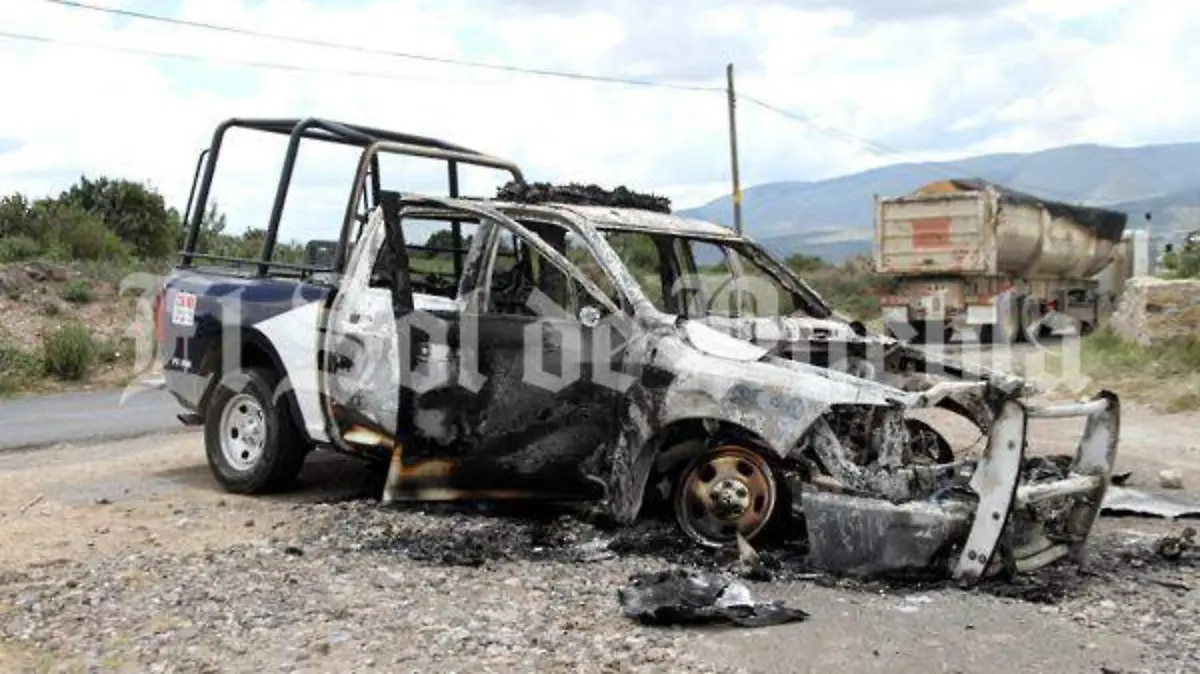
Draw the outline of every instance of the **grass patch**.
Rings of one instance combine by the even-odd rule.
[[[38,356],[24,351],[15,345],[0,341],[0,397],[10,396],[27,389],[38,380],[43,370],[42,362]]]
[[[61,291],[61,296],[63,300],[76,304],[86,304],[92,300],[92,291],[89,283],[82,278],[76,278],[71,280],[64,285]]]
[[[822,266],[806,265],[798,274],[817,290],[830,305],[852,318],[867,322],[880,318],[881,313],[880,296],[895,293],[895,278],[873,273],[870,259],[861,257],[848,260],[836,266]]]
[[[97,349],[88,328],[79,322],[71,322],[63,325],[45,335],[43,343],[43,359],[45,373],[66,381],[80,381],[87,377],[97,357]]]
[[[1083,339],[1081,352],[1083,373],[1094,380],[1151,403],[1170,414],[1200,409],[1200,335],[1153,346],[1144,346],[1124,340],[1109,328],[1103,328]]]
[[[102,340],[96,343],[96,361],[102,364],[113,364],[121,362],[132,362],[136,351],[136,342],[131,338],[122,337]]]
[[[1157,376],[1168,376],[1200,373],[1200,336],[1194,336],[1187,339],[1148,347],[1124,340],[1108,327],[1096,331],[1083,340],[1084,367],[1093,375],[1132,376],[1148,375]]]
[[[1173,414],[1187,412],[1200,409],[1200,390],[1190,390],[1174,397],[1168,401],[1165,407],[1165,411]]]
[[[164,274],[168,272],[176,260],[172,258],[159,260],[119,259],[110,260],[78,261],[73,262],[71,266],[85,278],[111,285],[116,286],[129,275],[137,273]]]

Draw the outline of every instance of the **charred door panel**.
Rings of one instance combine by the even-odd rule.
[[[446,498],[472,498],[472,494],[541,495],[562,498],[594,499],[603,496],[602,481],[589,477],[584,466],[595,466],[594,456],[617,436],[616,418],[620,392],[595,381],[594,356],[595,326],[616,307],[585,289],[579,274],[547,240],[506,219],[482,217],[480,238],[483,249],[477,280],[460,288],[461,315],[443,317],[450,339],[430,335],[430,349],[413,364],[433,366],[442,357],[451,384],[410,394],[402,392],[401,405],[411,399],[411,412],[401,411],[401,419],[411,418],[413,430],[404,460],[414,474],[421,464],[436,466],[423,477],[435,478]],[[609,351],[605,365],[614,368]],[[414,489],[421,480],[409,480]],[[562,247],[562,232],[555,240]]]
[[[602,444],[615,437],[616,392],[593,382],[591,361],[592,331],[577,322],[524,316],[484,315],[479,317],[479,372],[486,378],[475,404],[464,409],[466,425],[475,428],[475,435],[462,469],[486,480],[495,479],[512,488],[584,498],[596,498],[600,496],[580,469]]]

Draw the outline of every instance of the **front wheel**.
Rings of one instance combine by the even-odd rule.
[[[772,468],[763,456],[751,449],[727,443],[709,450],[689,462],[680,474],[675,486],[673,506],[677,521],[684,533],[705,546],[718,547],[735,544],[739,533],[749,541],[767,531],[780,517],[780,513],[786,509],[784,496]]]
[[[206,408],[205,439],[207,462],[215,478],[227,491],[246,494],[263,493],[282,489],[292,485],[302,466],[306,453],[306,448],[285,403],[276,404],[273,394],[273,383],[278,379],[272,371],[260,368],[250,368],[228,374],[219,382]]]

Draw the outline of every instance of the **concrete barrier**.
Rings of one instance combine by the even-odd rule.
[[[1124,339],[1145,346],[1155,345],[1188,338],[1200,338],[1200,279],[1169,280],[1152,277],[1134,277],[1127,282],[1117,309],[1111,318],[1111,325],[1114,331]]]

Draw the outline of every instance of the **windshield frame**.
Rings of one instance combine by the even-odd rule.
[[[740,236],[729,230],[729,235],[696,233],[683,229],[676,231],[661,228],[624,226],[617,224],[606,224],[569,209],[549,208],[538,205],[503,203],[498,210],[514,220],[542,222],[566,227],[584,239],[592,254],[628,304],[628,310],[634,315],[656,315],[660,317],[675,316],[657,308],[619,254],[607,240],[604,232],[623,232],[671,236],[685,241],[692,240],[733,247],[739,254],[754,261],[779,283],[796,294],[803,304],[802,310],[811,318],[846,322],[811,285],[774,257],[759,243],[745,236]]]
[[[659,309],[649,297],[639,281],[607,239],[606,233],[613,232],[668,236],[686,244],[693,242],[703,242],[732,250],[735,254],[732,262],[738,278],[746,278],[741,266],[747,262],[753,264],[782,288],[796,295],[803,306],[797,309],[813,319],[837,319],[833,309],[816,290],[752,239],[732,237],[713,236],[683,232],[665,232],[618,226],[606,226],[586,221],[586,229],[591,231],[584,236],[598,249],[596,257],[601,261],[608,260],[619,268],[625,283],[616,284],[627,294],[632,305],[644,305],[658,314],[671,315]],[[737,316],[736,319],[757,318],[778,318],[787,316],[778,314],[773,317],[758,317]]]

